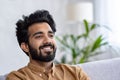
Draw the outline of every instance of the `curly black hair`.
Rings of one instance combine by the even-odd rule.
[[[28,37],[29,39],[28,33],[28,29],[30,26],[31,25],[35,23],[38,23],[47,22],[50,26],[54,33],[56,32],[56,28],[55,23],[53,19],[51,14],[46,10],[39,10],[35,11],[35,12],[30,14],[29,16],[24,16],[23,14],[23,19],[18,20],[16,24],[17,28],[16,26],[16,34],[19,45],[21,45],[22,42],[28,43]]]

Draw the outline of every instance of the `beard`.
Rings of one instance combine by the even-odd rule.
[[[54,60],[55,56],[56,50],[55,46],[50,43],[49,44],[45,44],[39,47],[39,53],[36,48],[35,50],[32,46],[31,47],[29,43],[29,46],[30,54],[32,58],[32,59],[37,60],[43,62],[49,62],[53,60]],[[54,50],[52,51],[45,52],[48,54],[46,56],[42,55],[45,53],[42,53],[41,49],[43,49],[45,47],[48,46],[49,46]]]

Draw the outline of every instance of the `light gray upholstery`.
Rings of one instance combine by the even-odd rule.
[[[115,58],[113,59],[103,60],[91,62],[86,63],[82,64],[78,64],[79,67],[80,65],[83,69],[88,75],[91,79],[92,80],[120,80],[120,58]]]
[[[113,58],[115,59],[103,60],[97,61],[85,63],[83,64],[78,64],[77,66],[83,67],[82,68],[88,75],[91,79],[92,80],[120,80],[120,58]],[[0,80],[5,80],[5,76],[7,75],[3,76],[0,76]]]
[[[0,80],[5,80],[6,76],[7,75],[1,75],[0,78]]]

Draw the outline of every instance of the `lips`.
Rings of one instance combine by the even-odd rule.
[[[45,47],[42,49],[48,51],[52,49],[50,46],[46,46],[48,47]]]
[[[46,52],[50,52],[54,49],[50,46],[46,46],[41,49]]]

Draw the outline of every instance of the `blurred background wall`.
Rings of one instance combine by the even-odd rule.
[[[100,30],[100,32],[106,35],[110,43],[116,47],[118,47],[117,49],[118,53],[119,53],[119,49],[120,39],[119,35],[120,33],[119,29],[120,23],[120,10],[118,10],[120,1],[118,0],[0,0],[0,75],[6,74],[7,73],[13,70],[16,70],[23,66],[27,65],[29,59],[22,51],[19,47],[19,46],[16,39],[15,32],[15,24],[18,19],[20,19],[23,14],[26,15],[27,15],[34,11],[38,9],[47,9],[52,14],[57,26],[57,31],[56,35],[60,35],[71,32],[71,31],[74,33],[79,33],[79,31],[76,31],[80,28],[78,27],[74,28],[69,25],[69,26],[66,24],[73,22],[71,23],[75,23],[84,19],[86,19],[91,22],[95,22],[100,24],[108,26],[111,28],[112,32],[107,32],[103,30]],[[111,54],[108,54],[104,55],[103,56],[101,59],[108,58],[119,57],[119,54],[113,54],[115,53]],[[59,58],[58,54],[55,58]],[[108,52],[109,53],[109,49]]]

